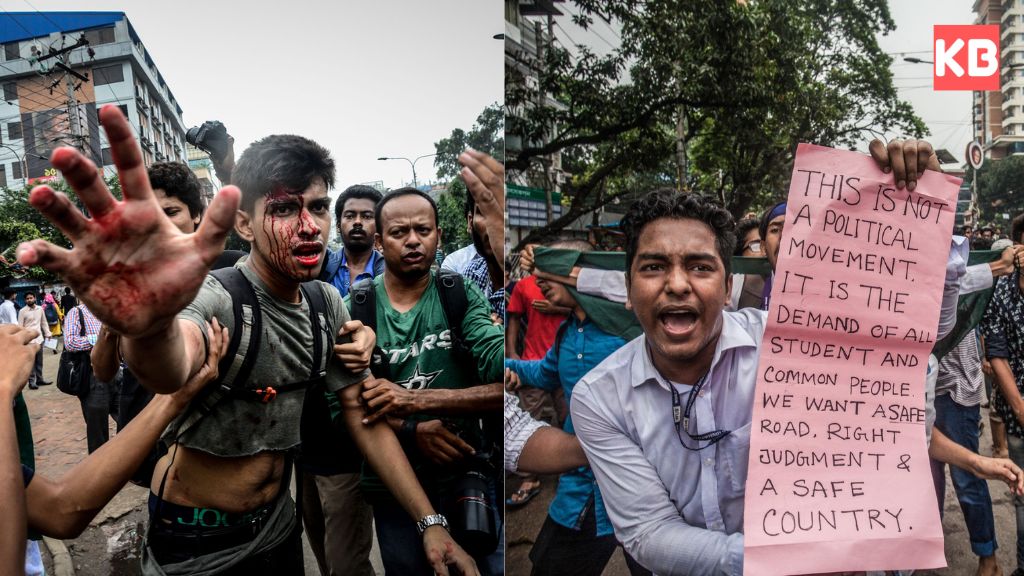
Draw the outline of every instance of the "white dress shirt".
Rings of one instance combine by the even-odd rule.
[[[654,368],[644,335],[634,339],[587,374],[575,387],[570,409],[577,435],[593,469],[618,540],[631,556],[658,575],[743,575],[743,510],[753,404],[760,350],[768,312],[749,308],[734,312],[722,311],[723,325],[705,385],[695,401],[689,427],[691,436],[720,429],[731,431],[720,442],[697,452],[685,449],[680,437],[691,447],[705,446],[678,432],[673,422],[671,386],[676,386],[683,406],[693,383],[670,383]],[[948,260],[937,336],[939,340],[954,328],[957,294],[979,289],[992,282],[988,264],[967,268],[963,249],[954,241]],[[600,285],[604,294],[611,292],[611,276],[603,273],[599,282],[586,282],[588,290]],[[926,386],[933,391],[937,362],[931,356]]]
[[[7,324],[18,324],[17,313],[14,304],[12,300],[4,300],[0,305],[0,325]]]

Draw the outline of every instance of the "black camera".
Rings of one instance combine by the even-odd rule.
[[[206,121],[202,125],[188,129],[186,136],[187,142],[208,153],[215,162],[219,162],[223,160],[228,152],[229,140],[229,136],[224,124],[218,121]]]
[[[496,473],[490,461],[490,455],[479,453],[466,458],[464,469],[453,485],[450,492],[442,498],[442,509],[448,521],[452,536],[470,555],[478,558],[486,556],[494,552],[499,544],[499,533],[497,511],[494,501],[496,494]]]

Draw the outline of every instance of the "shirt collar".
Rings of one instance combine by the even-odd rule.
[[[738,314],[723,312],[721,316],[723,325],[717,343],[711,367],[712,372],[719,362],[724,352],[733,348],[748,347],[756,347],[757,345],[750,333],[741,324],[737,318]],[[649,347],[644,335],[640,341],[641,348],[639,361],[632,362],[631,369],[631,380],[633,388],[650,383],[656,383],[667,390],[667,379],[661,375],[653,363]]]
[[[372,249],[371,250],[371,258],[367,262],[366,266],[362,273],[368,273],[372,276],[373,275],[374,267],[377,256],[377,251]],[[339,266],[348,269],[346,252],[343,246],[340,251],[341,257]]]

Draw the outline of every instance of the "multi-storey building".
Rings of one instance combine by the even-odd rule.
[[[110,103],[118,105],[128,118],[140,143],[146,166],[156,161],[186,161],[185,132],[181,109],[139,36],[123,12],[6,12],[0,15],[0,83],[4,98],[0,103],[0,185],[15,187],[37,179],[57,176],[47,159],[54,148],[65,145],[76,146],[103,168],[107,177],[116,173],[105,135],[99,127],[97,110]],[[69,74],[57,64],[63,59],[75,74]]]
[[[1001,29],[1000,42],[1001,73],[1000,91],[981,91],[973,93],[973,110],[974,138],[983,144],[987,157],[998,159],[1011,155],[1024,153],[1024,0],[975,0],[973,10],[977,16],[975,24],[999,24]]]

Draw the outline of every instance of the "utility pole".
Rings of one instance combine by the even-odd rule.
[[[61,78],[54,79],[49,86],[51,92],[63,82],[65,86],[66,96],[66,107],[73,144],[81,153],[86,154],[85,137],[83,133],[84,128],[76,95],[76,91],[81,88],[81,83],[89,80],[88,76],[73,70],[70,65],[70,56],[73,50],[90,44],[83,34],[73,45],[62,48],[58,50],[51,48],[49,53],[38,57],[36,62],[42,62],[52,58],[56,60],[54,66],[47,71],[46,75],[49,77],[56,74],[58,70],[63,73]]]

